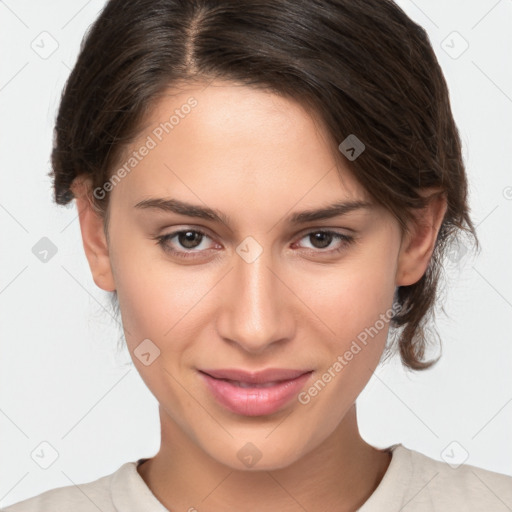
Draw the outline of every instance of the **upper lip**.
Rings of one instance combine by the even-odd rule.
[[[223,379],[252,384],[261,384],[269,382],[282,381],[294,379],[306,373],[309,373],[313,370],[288,369],[271,368],[259,371],[248,371],[240,369],[204,369],[199,371],[217,379]]]

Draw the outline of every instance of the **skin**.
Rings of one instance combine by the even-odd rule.
[[[271,93],[228,82],[215,82],[207,87],[191,86],[161,98],[128,152],[140,147],[154,128],[192,96],[199,102],[110,192],[109,244],[103,230],[103,221],[87,200],[87,182],[77,178],[74,185],[84,247],[95,284],[105,291],[117,290],[127,345],[137,370],[160,404],[161,446],[158,453],[137,469],[156,497],[170,510],[247,511],[357,510],[377,488],[390,462],[390,454],[365,443],[358,431],[355,401],[379,363],[386,341],[389,323],[307,404],[293,400],[275,414],[247,418],[226,410],[211,396],[198,375],[197,368],[310,368],[314,371],[306,390],[349,348],[353,340],[391,307],[396,286],[414,284],[425,273],[447,205],[443,196],[436,197],[403,237],[396,220],[381,206],[295,227],[286,220],[292,213],[319,208],[337,200],[372,200],[351,174],[339,152],[328,144],[324,130],[298,103]],[[220,210],[231,218],[230,225],[166,212],[135,209],[134,204],[150,197],[169,197]],[[209,235],[196,241],[197,249],[182,245],[177,237],[167,243],[177,251],[196,251],[195,258],[181,259],[166,252],[151,238],[178,230],[201,229]],[[133,353],[143,339],[150,339],[161,351],[159,356],[147,367]],[[235,250],[248,235],[255,239],[264,252],[249,264]],[[335,237],[321,245],[309,234],[324,228],[355,237],[355,242],[345,246]],[[236,455],[248,441],[256,446],[262,458],[249,469]]]

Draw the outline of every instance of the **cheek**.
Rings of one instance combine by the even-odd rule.
[[[121,242],[116,248],[116,255],[112,257],[120,309],[128,347],[131,353],[146,337],[154,342],[162,351],[178,352],[183,351],[189,338],[186,334],[189,326],[199,326],[198,316],[202,303],[214,286],[216,281],[212,273],[201,272],[200,266],[180,267],[167,259],[163,253],[159,254],[160,249],[153,248],[145,241],[140,243],[141,247],[138,251],[132,243],[130,252]]]
[[[316,355],[322,353],[321,364],[313,381],[298,397],[299,402],[304,408],[301,423],[301,432],[312,431],[315,441],[331,434],[367,384],[379,362],[386,342],[393,295],[393,287],[385,273],[390,269],[379,265],[369,267],[365,264],[361,268],[354,266],[347,267],[347,272],[338,272],[334,278],[340,282],[323,289],[322,302],[318,302],[315,307],[323,321],[335,334],[330,333],[322,337],[323,343],[316,346]],[[323,327],[321,332],[327,332]]]
[[[298,291],[297,295],[303,299],[306,306],[318,316],[324,326],[326,334],[331,333],[330,339],[337,338],[339,344],[355,336],[361,331],[374,324],[379,317],[391,307],[394,291],[394,269],[392,257],[382,252],[374,256],[370,250],[365,255],[362,251],[355,256],[350,256],[334,266],[308,272],[301,273],[300,279],[296,279]]]
[[[322,346],[317,345],[317,350],[323,350],[322,366],[320,377],[324,376],[323,382],[329,389],[325,395],[344,397],[336,400],[338,406],[333,408],[333,412],[343,405],[344,399],[351,400],[355,399],[369,379],[379,362],[386,342],[390,319],[393,313],[391,309],[395,289],[394,284],[395,260],[394,247],[384,244],[385,236],[380,244],[376,244],[352,254],[335,267],[325,269],[323,274],[306,275],[301,281],[300,296],[307,297],[307,305],[321,320],[319,329],[324,333]],[[322,389],[323,384],[319,383],[317,388]]]

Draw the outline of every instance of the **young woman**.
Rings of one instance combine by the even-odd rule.
[[[64,92],[58,114],[52,161],[56,203],[64,205],[76,199],[84,248],[96,285],[112,294],[121,314],[126,342],[136,368],[160,404],[161,448],[154,457],[125,463],[115,472],[90,483],[51,490],[5,509],[10,512],[71,510],[82,511],[384,511],[511,510],[512,477],[467,465],[455,468],[398,444],[380,450],[364,441],[358,431],[355,402],[381,360],[397,350],[404,365],[411,370],[425,370],[437,361],[425,360],[425,325],[433,309],[444,254],[462,232],[477,238],[468,210],[466,176],[445,80],[425,32],[389,0],[214,0],[111,0],[89,31]],[[392,328],[394,343],[386,343]]]

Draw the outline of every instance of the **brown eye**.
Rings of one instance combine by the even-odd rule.
[[[312,247],[305,247],[306,249],[310,249],[314,252],[330,254],[342,251],[344,249],[354,241],[354,237],[333,231],[323,230],[319,230],[315,231],[311,231],[301,238],[301,240],[308,240]],[[331,247],[332,243],[337,240],[339,242],[336,248],[325,250],[324,249]]]
[[[204,235],[200,232],[188,230],[190,231],[182,231],[177,234],[177,239],[181,246],[187,249],[195,249],[201,241]]]
[[[210,247],[202,247],[204,239],[211,239],[206,233],[198,230],[186,229],[173,232],[173,233],[155,237],[158,244],[162,247],[164,251],[172,255],[185,258],[192,257],[196,257],[200,255],[200,253],[205,253]]]
[[[315,247],[316,248],[321,249],[325,248],[329,246],[333,239],[332,233],[324,232],[318,232],[308,235],[310,239]]]

